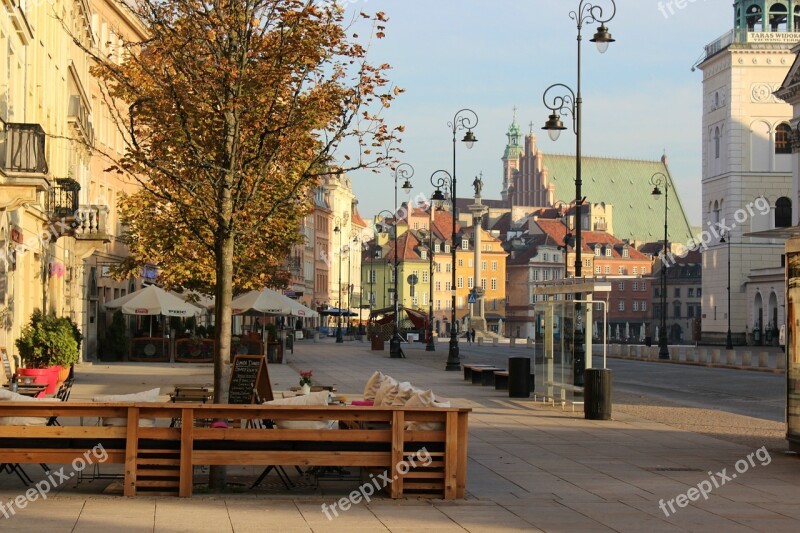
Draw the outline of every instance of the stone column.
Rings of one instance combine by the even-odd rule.
[[[477,296],[477,303],[472,305],[471,310],[470,327],[475,329],[476,333],[488,331],[484,313],[484,295],[480,284],[481,278],[480,264],[482,249],[481,238],[482,218],[488,212],[488,208],[482,204],[480,193],[475,194],[475,203],[467,207],[472,215],[473,226],[474,270],[474,290]]]

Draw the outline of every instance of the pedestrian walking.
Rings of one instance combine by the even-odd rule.
[[[471,338],[471,342],[474,343],[476,338],[476,333],[473,327],[470,332]]]

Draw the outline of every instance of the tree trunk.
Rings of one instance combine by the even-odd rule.
[[[215,336],[214,373],[214,403],[227,403],[230,374],[232,321],[231,310],[234,244],[234,236],[227,230],[228,226],[221,226],[223,235],[217,239],[216,253],[217,273],[217,281],[215,293]],[[226,478],[226,467],[219,465],[210,467],[209,476],[209,488],[213,490],[221,490],[225,488]]]

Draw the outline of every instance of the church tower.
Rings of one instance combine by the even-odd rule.
[[[520,143],[521,139],[521,131],[516,119],[516,108],[515,108],[512,122],[506,135],[508,140],[502,160],[503,162],[503,188],[501,192],[503,205],[507,207],[511,207],[510,200],[510,195],[513,188],[514,179],[514,175],[519,171],[520,159],[523,153],[523,148]]]
[[[705,47],[705,54],[698,67],[703,72],[702,167],[702,233],[697,237],[709,245],[703,256],[701,329],[703,342],[725,343],[729,324],[734,344],[763,342],[771,338],[783,322],[783,276],[781,268],[782,241],[744,236],[748,233],[791,225],[791,153],[789,121],[792,115],[792,108],[773,94],[781,85],[794,58],[791,48],[800,41],[800,3],[796,0],[736,0],[734,4],[734,28]],[[730,281],[728,277],[728,260],[730,264]]]

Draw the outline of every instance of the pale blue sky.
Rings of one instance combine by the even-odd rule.
[[[574,153],[576,139],[569,130],[553,143],[541,128],[548,116],[541,95],[550,84],[561,82],[576,88],[576,26],[568,14],[579,6],[576,0],[349,0],[351,10],[384,11],[389,18],[386,38],[374,44],[371,55],[373,62],[392,64],[391,80],[406,90],[387,113],[390,123],[406,125],[403,160],[415,166],[415,193],[431,194],[430,176],[436,169],[452,170],[452,134],[447,125],[457,110],[468,106],[479,115],[478,142],[471,151],[458,147],[458,196],[467,196],[474,176],[483,171],[485,198],[500,198],[502,157],[514,105],[518,121],[527,134],[531,120],[541,148],[549,153]],[[733,27],[732,0],[686,0],[683,10],[672,5],[672,15],[664,2],[649,0],[617,0],[617,16],[607,25],[616,40],[603,55],[589,41],[597,24],[584,25],[582,85],[583,101],[583,150],[585,155],[657,160],[666,149],[669,165],[690,223],[701,224],[701,150],[702,72],[689,70],[701,56],[703,47]],[[367,217],[383,209],[392,209],[393,178],[388,170],[377,176],[367,172],[351,174],[361,213]],[[597,6],[610,7],[610,0],[596,0]],[[570,201],[574,191],[557,195]]]

